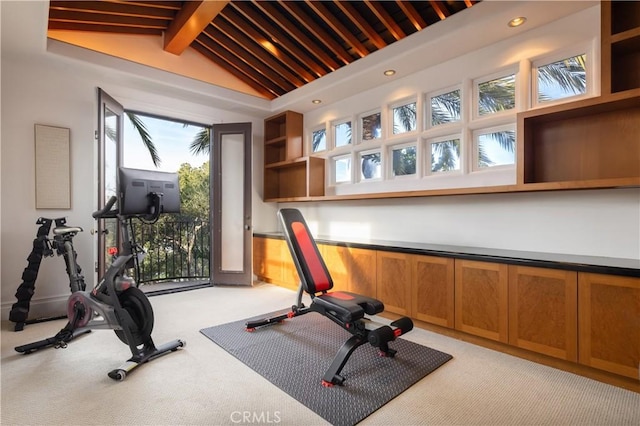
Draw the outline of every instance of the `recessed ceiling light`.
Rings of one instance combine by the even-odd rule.
[[[522,17],[517,17],[512,19],[508,22],[508,26],[511,27],[517,27],[525,23],[526,21],[526,17],[524,17],[520,16]]]
[[[385,70],[383,74],[386,76],[393,76],[396,72],[396,71],[392,69],[387,69],[389,70]]]
[[[313,102],[311,103],[316,104],[320,104],[322,101],[319,99],[315,99],[311,101]]]

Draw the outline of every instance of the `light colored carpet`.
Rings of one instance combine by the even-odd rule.
[[[67,349],[48,349],[25,356],[14,352],[13,347],[54,335],[65,324],[64,320],[28,325],[23,332],[13,332],[12,323],[3,322],[1,340],[1,425],[223,425],[267,423],[285,425],[322,425],[324,420],[270,383],[201,334],[199,329],[246,318],[290,306],[294,302],[295,292],[262,283],[252,288],[214,287],[150,298],[156,318],[153,336],[156,345],[179,337],[188,343],[185,348],[145,364],[133,372],[121,383],[107,378],[107,373],[131,355],[112,331],[97,330],[72,342]],[[453,355],[453,359],[364,420],[364,425],[640,425],[640,394],[598,382],[419,329],[415,329],[405,338]]]

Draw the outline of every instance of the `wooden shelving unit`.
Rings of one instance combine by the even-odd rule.
[[[640,185],[640,144],[638,140],[640,127],[640,1],[601,1],[601,27],[602,95],[598,97],[525,112],[518,114],[518,141],[517,186],[525,190],[600,188]]]
[[[640,38],[640,1],[601,1],[601,54],[602,68],[601,72],[602,78],[601,90],[603,95],[640,88]]]
[[[524,190],[598,188],[640,185],[640,144],[637,139],[640,134],[640,88],[623,92],[525,112],[518,114],[518,144],[517,183]]]
[[[265,201],[303,200],[309,197],[324,195],[325,175],[325,168],[324,159],[313,157],[303,157],[303,114],[291,111],[286,111],[265,119],[264,172],[264,197]]]

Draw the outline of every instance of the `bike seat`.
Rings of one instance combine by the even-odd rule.
[[[65,234],[82,232],[84,230],[80,227],[70,227],[64,226],[62,227],[57,227],[53,229],[53,234],[56,235],[65,235]]]

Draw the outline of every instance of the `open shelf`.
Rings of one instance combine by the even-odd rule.
[[[640,29],[640,1],[601,1],[601,28],[602,94],[615,93],[640,88]]]
[[[640,145],[638,138],[640,134],[640,89],[525,112],[518,114],[518,185],[534,184],[539,187],[543,184],[561,184],[566,189],[579,188],[637,185],[640,180]]]
[[[280,201],[284,199],[297,199],[304,200],[310,197],[324,196],[325,182],[325,160],[317,157],[302,157],[303,149],[303,114],[291,111],[286,111],[265,119],[264,166],[264,201]]]
[[[325,170],[325,159],[314,157],[304,157],[298,159],[265,166],[264,187],[264,197],[265,201],[276,201],[288,198],[301,198],[323,196],[324,192],[325,178],[324,174]]]

